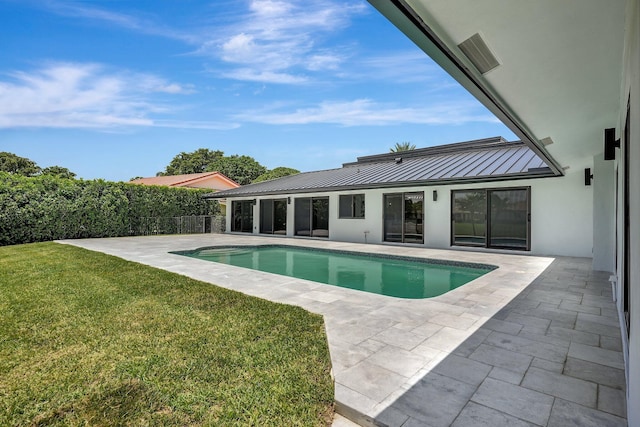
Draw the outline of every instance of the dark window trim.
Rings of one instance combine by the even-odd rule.
[[[338,219],[365,219],[366,213],[366,201],[365,206],[362,216],[356,216],[357,209],[356,206],[356,201],[355,196],[362,196],[363,200],[367,199],[366,198],[365,193],[356,193],[352,194],[340,194],[338,202]],[[342,197],[347,197],[351,198],[351,204],[350,202],[351,210],[351,216],[341,216]]]
[[[481,248],[496,249],[501,249],[519,251],[531,251],[531,186],[524,186],[522,187],[503,187],[481,188],[474,188],[451,190],[450,203],[450,246],[457,246]],[[526,249],[520,248],[515,248],[512,246],[490,245],[491,227],[491,207],[489,194],[494,191],[510,191],[513,190],[527,190],[527,230]],[[485,217],[485,244],[459,243],[455,243],[454,210],[454,204],[455,202],[454,193],[459,192],[470,192],[473,191],[484,191],[486,196]]]

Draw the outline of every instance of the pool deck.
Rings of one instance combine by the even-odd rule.
[[[341,415],[334,423],[335,427],[351,425],[350,420],[360,425],[417,427],[422,426],[626,426],[625,377],[617,310],[612,299],[608,273],[592,271],[590,258],[542,257],[457,250],[440,250],[411,246],[361,244],[311,239],[274,238],[248,235],[205,235],[137,237],[71,240],[61,242],[109,254],[183,275],[272,301],[296,305],[324,316],[335,381],[336,412]],[[167,252],[230,244],[281,244],[491,264],[500,268],[442,296],[418,301],[383,296],[174,255]]]

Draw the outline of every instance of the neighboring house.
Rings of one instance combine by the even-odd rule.
[[[206,172],[200,173],[166,176],[159,176],[147,178],[141,178],[135,179],[129,182],[134,184],[151,185],[174,187],[180,187],[197,188],[212,189],[218,191],[239,187],[239,184],[219,172]]]
[[[159,176],[147,178],[138,178],[129,182],[133,184],[162,186],[173,187],[181,187],[205,189],[210,189],[216,191],[226,190],[239,187],[239,184],[219,172],[206,172],[200,173],[167,176]],[[225,213],[226,202],[220,199],[221,213]]]
[[[211,194],[206,197],[228,199],[232,206],[227,213],[227,232],[261,233],[368,243],[403,243],[437,248],[466,247],[516,250],[528,253],[579,256],[591,256],[591,216],[587,214],[591,205],[591,190],[584,186],[584,173],[557,177],[543,160],[522,142],[508,142],[498,137],[400,152],[362,157],[337,169],[303,173]]]
[[[335,170],[309,173],[243,189],[226,191],[235,204],[228,214],[230,230],[299,235],[318,233],[317,238],[339,239],[375,242],[391,241],[435,247],[451,247],[462,243],[494,247],[490,230],[492,214],[503,215],[504,207],[475,210],[503,190],[520,198],[508,211],[511,219],[499,219],[501,230],[511,223],[522,229],[522,211],[530,207],[530,232],[524,245],[521,234],[499,232],[495,244],[529,250],[534,254],[592,256],[593,269],[611,272],[621,329],[627,379],[627,413],[629,426],[640,426],[640,261],[640,55],[640,0],[539,0],[535,1],[415,0],[369,0],[383,15],[501,120],[549,168],[544,177],[526,176],[529,171],[521,168],[516,180],[509,180],[509,171],[497,181],[490,169],[464,181],[448,183],[444,174],[431,182],[418,167],[413,175],[402,173],[402,182],[394,181],[394,170],[406,163],[382,162],[376,172],[365,162]],[[356,179],[359,166],[361,173],[371,170],[385,177],[379,182],[370,179],[366,186]]]

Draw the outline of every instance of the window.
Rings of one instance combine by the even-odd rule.
[[[246,232],[251,233],[253,230],[253,209],[254,201],[250,200],[244,200],[240,201],[232,201],[232,215],[231,232]]]
[[[267,200],[261,200],[260,205],[260,233],[267,234],[271,234],[286,235],[287,209],[287,199],[269,199]]]
[[[460,245],[525,250],[530,250],[530,187],[523,188],[488,189],[472,190],[460,190],[452,191],[452,245]]]
[[[295,236],[329,237],[329,197],[321,197],[317,198],[295,198]]]
[[[416,192],[414,193],[408,193],[386,194],[383,197],[384,209],[384,240],[390,242],[417,243],[423,243],[423,210],[424,192]]]
[[[340,195],[339,200],[339,218],[365,218],[365,194],[354,194],[352,195]]]

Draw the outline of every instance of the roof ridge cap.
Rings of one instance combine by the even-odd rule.
[[[484,150],[506,146],[510,144],[519,145],[524,145],[523,141],[507,141],[502,136],[488,138],[434,146],[421,148],[407,151],[387,153],[358,157],[356,162],[343,163],[343,167],[352,166],[360,164],[383,162],[395,160],[398,158],[404,158],[421,157],[438,154],[446,154],[454,152],[461,152],[473,150]]]

